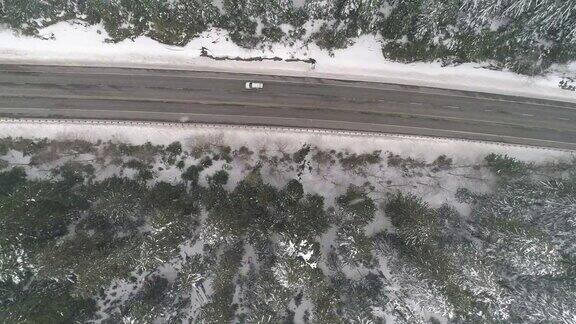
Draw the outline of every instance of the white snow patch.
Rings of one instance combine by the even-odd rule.
[[[295,243],[290,240],[288,242],[282,241],[279,242],[279,246],[283,249],[283,251],[286,255],[301,258],[306,264],[312,268],[317,268],[317,262],[313,262],[311,261],[314,254],[313,244],[306,241],[308,240],[303,240],[299,242]]]
[[[1,160],[3,160],[13,166],[17,166],[28,165],[30,162],[31,156],[29,155],[24,155],[22,152],[14,150],[9,150],[5,155],[1,156],[0,157]]]

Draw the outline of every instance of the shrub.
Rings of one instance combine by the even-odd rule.
[[[151,208],[162,209],[178,206],[182,206],[183,209],[189,210],[192,203],[187,201],[186,197],[187,193],[186,188],[183,184],[174,185],[167,182],[161,181],[158,182],[146,193],[145,204]]]
[[[200,162],[200,166],[203,168],[208,168],[213,165],[213,163],[212,159],[208,156],[205,156]]]
[[[85,179],[93,176],[95,172],[94,166],[90,164],[86,164],[75,162],[69,162],[52,172],[56,175],[60,175],[63,179],[64,183],[71,187],[72,186],[81,183],[83,183]]]
[[[371,164],[375,164],[380,163],[382,159],[380,156],[381,151],[375,151],[371,153],[357,154],[354,153],[346,156],[339,157],[342,167],[346,170],[351,170],[364,167]]]
[[[73,283],[68,280],[60,280],[54,279],[38,280],[31,280],[29,285],[2,285],[2,292],[3,296],[11,296],[3,300],[0,306],[1,314],[0,319],[6,323],[62,323],[85,322],[92,318],[97,309],[95,300],[91,298],[87,298],[75,295],[72,290]]]
[[[352,43],[349,36],[346,30],[333,26],[324,23],[317,32],[312,35],[312,37],[316,42],[317,45],[322,49],[332,50],[346,48]]]
[[[183,179],[192,183],[193,184],[197,184],[198,182],[200,173],[203,171],[203,167],[195,165],[191,165],[193,166],[188,167],[186,171],[181,175],[182,179]]]
[[[182,154],[182,146],[180,142],[174,142],[172,143],[166,147],[166,150],[169,154],[177,156],[178,155]]]
[[[374,218],[376,207],[373,201],[361,188],[354,186],[349,186],[347,190],[346,194],[339,196],[336,200],[337,204],[347,213],[351,215],[353,220],[359,225],[366,225]]]
[[[224,170],[219,170],[210,177],[208,178],[208,182],[215,185],[222,186],[226,184],[228,182],[229,176],[228,172]]]
[[[439,284],[449,301],[460,315],[468,316],[477,306],[470,291],[460,285],[457,273],[457,267],[446,248],[442,244],[442,228],[437,211],[415,196],[398,193],[391,197],[386,207],[386,214],[390,217],[393,224],[396,228],[395,238],[400,248],[402,256],[414,264],[427,276]]]
[[[203,313],[207,323],[221,323],[230,322],[236,310],[236,306],[232,302],[235,289],[233,279],[238,271],[240,266],[241,259],[244,252],[243,245],[237,243],[236,245],[224,251],[215,270],[214,279],[212,285],[214,291],[214,295],[211,302],[203,307]]]
[[[295,163],[302,163],[306,157],[309,153],[311,149],[309,145],[304,145],[301,149],[294,153],[292,157]]]
[[[157,304],[158,302],[163,296],[165,292],[169,285],[169,281],[165,278],[158,275],[153,275],[145,279],[142,294],[142,298],[145,303],[153,304]]]
[[[265,38],[263,38],[267,41],[273,42],[277,42],[281,41],[281,40],[284,35],[284,33],[281,28],[280,28],[276,26],[268,26],[270,27],[265,27],[262,29],[262,33]]]
[[[392,223],[397,229],[397,234],[402,243],[407,246],[418,249],[423,247],[436,245],[439,239],[439,227],[436,212],[420,199],[412,195],[407,195],[400,193],[396,193],[389,200],[385,208],[386,214],[391,219]]]
[[[51,239],[65,235],[68,230],[68,226],[76,217],[79,212],[85,208],[86,203],[84,199],[79,197],[67,186],[63,186],[59,183],[53,183],[46,181],[37,182],[27,181],[17,185],[8,196],[0,196],[0,234],[0,242],[4,239],[8,242],[12,241],[21,243],[24,247],[38,246]]]
[[[136,230],[137,227],[143,224],[145,215],[145,203],[144,199],[147,189],[142,183],[125,178],[112,177],[90,188],[90,200],[93,202],[79,225],[82,229],[92,230],[106,234],[121,232],[127,233]]]
[[[24,169],[20,167],[15,167],[8,171],[0,172],[0,196],[8,194],[14,190],[19,186],[26,182],[26,173]]]
[[[20,138],[14,139],[9,137],[7,138],[0,138],[0,155],[5,155],[11,149],[22,152],[26,156],[33,155],[45,149],[49,144],[48,140],[45,139],[41,140],[35,140]]]
[[[285,197],[291,200],[295,201],[299,201],[303,197],[304,193],[303,187],[301,183],[297,180],[293,179],[288,182],[288,183],[285,188]]]
[[[498,175],[503,176],[517,176],[526,174],[528,171],[528,167],[525,163],[513,158],[506,155],[492,153],[485,157],[485,161],[487,165],[490,170]]]

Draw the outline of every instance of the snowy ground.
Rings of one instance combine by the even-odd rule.
[[[92,142],[112,140],[114,142],[139,145],[149,142],[153,144],[166,145],[178,140],[186,146],[225,144],[235,149],[245,146],[256,152],[264,149],[269,152],[289,152],[296,151],[305,145],[328,151],[333,150],[359,154],[381,151],[383,156],[391,153],[427,163],[431,163],[441,155],[445,155],[453,160],[453,165],[466,166],[461,171],[454,174],[447,174],[435,179],[424,177],[432,182],[428,186],[418,182],[419,177],[408,177],[409,181],[404,182],[405,177],[401,172],[395,175],[376,166],[369,168],[370,175],[358,174],[353,177],[338,170],[329,170],[322,181],[318,181],[318,175],[304,176],[302,180],[306,190],[320,193],[330,201],[345,191],[349,183],[360,185],[369,179],[377,184],[381,174],[398,179],[402,186],[413,187],[412,192],[419,195],[434,206],[439,206],[446,201],[453,200],[453,193],[468,180],[459,175],[466,170],[473,170],[471,166],[483,164],[484,157],[491,153],[505,154],[523,161],[541,164],[569,160],[574,157],[574,153],[551,149],[462,140],[384,134],[280,128],[199,124],[179,124],[144,122],[51,120],[20,120],[0,119],[0,137],[49,138],[60,140],[80,139]],[[294,176],[293,172],[277,172],[270,170],[268,181],[279,188]],[[229,185],[231,190],[245,175],[232,173]],[[164,181],[171,181],[175,176],[166,169],[163,175]],[[477,185],[479,190],[490,182],[480,181]],[[216,170],[222,166],[216,163],[210,169]],[[490,179],[486,174],[478,174],[479,178]],[[380,183],[381,189],[386,187],[386,183]],[[465,208],[459,211],[466,213]]]
[[[476,162],[489,153],[502,153],[523,161],[541,163],[571,157],[573,153],[561,150],[475,141],[386,134],[363,133],[357,132],[296,129],[273,127],[242,126],[200,124],[187,124],[148,122],[98,121],[68,120],[0,119],[0,137],[9,137],[71,139],[76,138],[90,141],[109,140],[139,145],[148,142],[155,144],[167,145],[175,141],[187,142],[191,140],[210,139],[218,139],[234,147],[248,144],[255,147],[272,144],[287,145],[298,148],[307,143],[324,149],[347,150],[354,153],[370,152],[376,150],[389,150],[398,154],[411,156],[429,160],[435,158],[441,153],[453,156],[463,162]]]
[[[215,29],[204,33],[184,47],[166,46],[144,36],[114,44],[105,43],[106,33],[101,26],[85,26],[80,23],[61,22],[43,29],[40,35],[52,39],[45,40],[38,38],[20,36],[0,27],[0,62],[17,62],[51,64],[100,65],[170,68],[200,70],[216,70],[270,74],[333,78],[407,84],[516,95],[576,102],[576,92],[559,89],[558,84],[562,76],[574,76],[576,72],[576,62],[568,66],[554,68],[554,72],[544,77],[529,78],[512,73],[485,69],[476,64],[465,64],[455,67],[441,67],[439,63],[424,63],[404,64],[388,61],[383,58],[379,41],[375,36],[361,36],[350,48],[333,51],[333,57],[315,45],[296,44],[291,47],[276,45],[264,50],[249,50],[238,47],[229,40],[225,31]],[[216,61],[199,56],[201,47],[207,47],[210,55],[248,58],[253,57],[272,57],[305,59],[312,58],[318,62],[314,65],[298,62],[254,62]]]

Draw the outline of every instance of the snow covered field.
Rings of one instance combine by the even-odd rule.
[[[183,47],[166,46],[144,36],[114,44],[104,42],[108,35],[100,25],[86,26],[79,22],[61,22],[41,30],[41,34],[45,39],[17,35],[9,30],[0,28],[0,62],[55,64],[92,65],[168,68],[200,70],[213,70],[330,78],[397,83],[516,95],[576,102],[576,92],[559,89],[558,84],[563,76],[573,76],[576,72],[576,62],[568,66],[552,68],[553,72],[545,76],[531,78],[508,72],[490,70],[470,63],[452,67],[441,67],[440,63],[425,63],[403,64],[385,60],[381,52],[381,45],[376,36],[364,35],[357,39],[354,44],[346,49],[333,51],[333,56],[313,44],[305,45],[297,43],[290,47],[276,44],[264,49],[243,49],[229,40],[226,31],[215,29],[205,32]],[[254,57],[272,57],[304,59],[312,58],[317,61],[315,65],[299,62],[276,62],[272,61],[258,62],[216,61],[199,56],[202,47],[208,48],[209,55],[247,58]]]

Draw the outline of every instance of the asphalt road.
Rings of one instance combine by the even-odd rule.
[[[0,117],[38,117],[83,118],[174,121],[320,128],[449,137],[543,146],[576,150],[576,103],[571,103],[452,90],[388,84],[321,79],[208,72],[113,68],[12,65],[0,65]],[[264,81],[264,89],[255,91],[244,90],[245,81]]]

